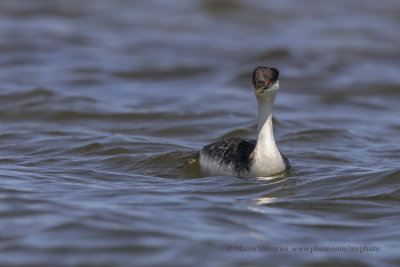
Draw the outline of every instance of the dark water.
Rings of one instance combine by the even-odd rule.
[[[396,265],[400,263],[400,169],[399,165],[400,97],[400,5],[399,1],[250,1],[156,1],[101,0],[95,1],[5,0],[0,2],[0,265],[99,266],[185,266],[332,265],[373,266]],[[274,115],[276,139],[281,150],[291,161],[293,168],[285,176],[270,178],[201,177],[196,164],[184,165],[202,146],[220,138],[235,136],[256,138],[256,103],[250,84],[250,75],[256,64],[279,67],[281,90],[277,97]]]

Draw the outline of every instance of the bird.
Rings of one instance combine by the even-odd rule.
[[[200,170],[202,174],[212,176],[231,176],[244,178],[257,177],[267,177],[284,172],[290,168],[290,162],[279,150],[276,144],[273,131],[272,113],[276,96],[279,90],[279,72],[277,68],[259,66],[254,69],[252,77],[252,84],[255,90],[254,94],[256,97],[258,105],[258,136],[256,140],[237,138],[230,138],[221,140],[210,144],[203,147],[200,152],[199,159]]]

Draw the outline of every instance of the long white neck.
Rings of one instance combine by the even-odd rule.
[[[268,151],[277,149],[274,137],[272,119],[272,115],[273,107],[276,95],[276,93],[270,93],[270,94],[262,96],[257,97],[258,107],[258,135],[257,146],[262,146],[264,152]]]
[[[260,95],[257,95],[258,109],[258,137],[256,147],[254,151],[255,155],[255,174],[259,174],[261,176],[277,173],[283,171],[285,168],[285,164],[283,160],[282,156],[277,147],[274,137],[272,119],[272,114],[275,98],[279,87],[279,83],[277,83],[275,88]]]

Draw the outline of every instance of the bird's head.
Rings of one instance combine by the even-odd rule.
[[[276,94],[279,89],[279,79],[278,81],[279,72],[277,69],[273,68],[263,67],[259,66],[253,71],[252,81],[255,91],[254,93],[257,97],[265,95]]]

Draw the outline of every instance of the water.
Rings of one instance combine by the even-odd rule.
[[[300,265],[343,264],[357,266],[399,265],[400,211],[399,158],[400,36],[398,32],[400,5],[398,1],[337,1],[330,3],[318,1],[187,1],[129,1],[125,0],[73,1],[40,0],[36,1],[6,0],[0,2],[0,199],[0,265],[71,266],[176,266],[201,265],[214,266]],[[277,97],[274,115],[275,133],[279,148],[289,159],[293,167],[289,173],[281,177],[242,179],[231,177],[202,177],[196,164],[186,164],[203,145],[224,137],[256,138],[257,109],[250,83],[251,71],[258,65],[279,67],[281,89]]]

